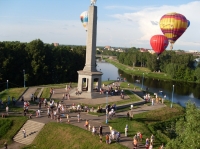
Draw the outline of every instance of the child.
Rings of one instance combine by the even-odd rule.
[[[66,115],[67,121],[69,119],[69,115],[67,113]]]
[[[109,144],[109,136],[110,135],[106,134],[106,144]]]

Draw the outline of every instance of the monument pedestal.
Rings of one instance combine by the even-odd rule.
[[[88,98],[92,98],[92,92],[96,91],[100,91],[99,90],[101,87],[101,80],[102,72],[96,71],[97,72],[92,72],[81,70],[82,71],[78,71],[78,91],[85,92],[87,92],[87,96]],[[97,80],[96,83],[98,84],[95,84],[95,80]],[[95,90],[96,89],[98,90]]]

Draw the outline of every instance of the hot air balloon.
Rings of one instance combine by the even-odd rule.
[[[169,13],[162,16],[160,20],[160,26],[161,30],[163,33],[168,39],[171,44],[170,49],[173,49],[173,45],[178,38],[184,33],[188,26],[188,21],[184,15],[178,13],[172,12],[174,13]]]
[[[190,25],[190,21],[188,20],[187,19],[188,22],[187,29]]]
[[[82,21],[83,26],[87,32],[88,22],[88,13],[89,12],[85,11],[81,13],[80,17],[81,23]]]
[[[155,35],[151,37],[150,42],[152,48],[158,56],[167,48],[168,44],[169,43],[168,38],[163,35]]]

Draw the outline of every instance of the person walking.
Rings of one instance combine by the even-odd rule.
[[[141,131],[139,135],[140,141],[142,141],[142,135]]]
[[[110,132],[111,134],[112,130],[112,126],[109,126]]]
[[[69,115],[67,113],[66,115],[67,121],[69,119]]]
[[[56,120],[56,117],[57,113],[55,109],[53,112],[53,119]]]
[[[70,96],[69,92],[67,96],[68,100],[70,100]]]
[[[137,142],[138,144],[137,139],[136,137],[133,141],[133,149],[137,149]]]
[[[22,132],[23,132],[24,138],[26,138],[26,132],[25,127]]]
[[[4,143],[4,148],[7,149],[7,142]]]
[[[77,115],[78,122],[80,122],[80,111]]]
[[[145,145],[146,149],[149,149],[149,138],[146,138],[146,140]]]
[[[110,135],[106,134],[106,144],[109,144],[109,136]]]
[[[39,118],[41,116],[40,112],[41,113],[40,109],[37,110],[38,116]]]
[[[154,98],[152,98],[152,107],[154,104]]]
[[[153,146],[154,140],[155,138],[153,134],[152,133],[150,140],[150,144],[151,142]]]
[[[9,108],[7,104],[6,109],[6,113],[8,117],[9,114]]]
[[[51,117],[50,112],[50,108],[51,107],[47,106],[47,115],[49,119]]]
[[[128,111],[127,113],[127,120],[131,119],[130,118],[130,115]]]
[[[127,135],[128,127],[125,127],[125,135],[127,138]]]
[[[115,138],[115,131],[116,130],[112,129],[112,133],[111,133],[113,141]]]
[[[119,143],[120,139],[120,132],[117,132],[116,135],[116,142]]]
[[[149,148],[149,149],[153,149],[153,143],[151,141]]]
[[[91,125],[89,123],[88,128],[89,132],[91,129]]]
[[[96,133],[96,129],[93,125],[92,130],[92,134],[95,135]]]
[[[103,129],[101,125],[100,124],[99,131],[99,135],[103,136],[101,135],[103,135],[102,130]]]
[[[88,129],[88,125],[89,123],[87,119],[85,122],[85,125],[87,131]]]

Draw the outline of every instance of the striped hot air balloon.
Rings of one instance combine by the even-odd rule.
[[[87,32],[88,26],[88,11],[85,11],[81,13],[80,18],[81,21],[83,26]]]
[[[183,34],[188,27],[189,26],[188,23],[189,23],[185,16],[181,14],[173,12],[174,13],[169,13],[162,16],[160,20],[160,26],[161,30],[163,33],[168,39],[171,44],[170,48],[173,49],[173,45],[178,38]]]

